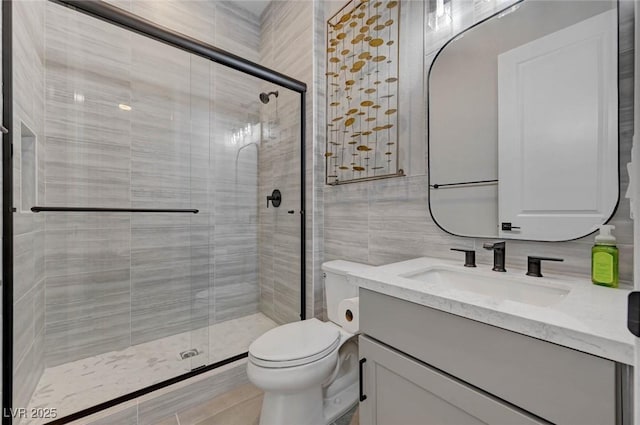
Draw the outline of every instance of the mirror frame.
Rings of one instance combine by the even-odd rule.
[[[430,93],[431,81],[431,72],[439,56],[446,48],[450,44],[467,32],[506,12],[510,9],[525,2],[536,1],[537,0],[517,0],[503,8],[451,36],[438,50],[430,64],[425,83],[427,112],[426,127],[427,176],[428,206],[430,216],[434,223],[444,232],[454,236],[469,238],[490,239],[501,239],[526,241],[535,242],[565,242],[578,240],[595,233],[598,231],[598,228],[575,238],[553,241],[537,239],[524,239],[516,237],[505,238],[498,235],[493,236],[489,235],[461,235],[444,228],[438,221],[433,213],[431,205],[431,164],[432,160],[431,155],[431,97]],[[617,74],[616,83],[618,114],[617,121],[616,143],[618,147],[617,158],[617,179],[618,181],[616,202],[610,215],[602,224],[608,224],[617,212],[620,204],[621,192],[621,187],[620,182],[621,178],[620,151],[620,124],[621,120],[620,107],[620,67],[620,0],[615,0],[616,10],[616,27],[617,31],[616,35],[617,43]]]

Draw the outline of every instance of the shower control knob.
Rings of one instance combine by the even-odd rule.
[[[267,196],[267,209],[269,206],[270,201],[272,205],[276,208],[280,206],[282,200],[282,196],[280,191],[277,189],[272,190],[272,194]]]

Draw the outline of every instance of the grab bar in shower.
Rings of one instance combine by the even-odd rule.
[[[134,208],[101,208],[79,207],[56,207],[35,206],[30,209],[33,213],[43,212],[121,212],[144,213],[191,213],[196,214],[200,211],[197,209],[156,209]]]

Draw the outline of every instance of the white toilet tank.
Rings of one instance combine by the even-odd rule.
[[[358,287],[347,282],[347,274],[371,268],[373,266],[352,262],[340,260],[334,260],[322,264],[322,269],[324,273],[325,295],[328,319],[338,325],[339,321],[338,305],[344,299],[358,297]]]

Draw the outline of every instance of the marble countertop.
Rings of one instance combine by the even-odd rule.
[[[357,286],[408,301],[564,346],[626,364],[633,365],[634,355],[634,336],[627,330],[626,323],[628,290],[607,288],[594,285],[588,280],[575,277],[546,274],[544,278],[527,277],[522,270],[510,269],[505,273],[500,273],[501,277],[507,277],[539,285],[560,286],[571,290],[558,302],[549,306],[538,306],[451,288],[445,284],[420,281],[400,276],[428,269],[435,266],[455,267],[464,272],[487,276],[496,276],[487,265],[480,265],[474,269],[465,269],[459,262],[430,258],[418,258],[411,260],[362,270],[348,274],[348,280]]]

